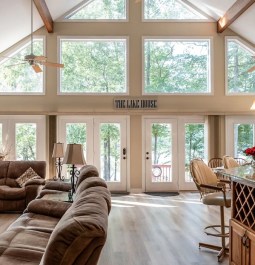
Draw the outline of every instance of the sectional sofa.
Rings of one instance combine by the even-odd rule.
[[[111,207],[111,202],[110,193],[104,180],[95,175],[89,170],[89,166],[84,166],[80,172],[88,172],[84,176],[82,180],[77,183],[76,192],[73,203],[59,201],[47,200],[42,197],[34,200],[29,203],[25,211],[4,233],[0,234],[0,264],[9,265],[75,265],[96,265],[107,237],[108,217]],[[56,181],[55,185],[60,185]]]

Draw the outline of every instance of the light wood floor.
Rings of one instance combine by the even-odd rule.
[[[178,196],[166,197],[153,196],[142,194],[130,195],[126,196],[112,197],[112,210],[109,217],[108,236],[107,241],[100,258],[99,265],[214,265],[218,264],[216,252],[210,250],[198,248],[198,241],[216,244],[220,242],[218,238],[206,236],[202,229],[209,224],[219,224],[220,218],[219,211],[219,207],[203,205],[200,201],[200,197],[198,193],[186,192]],[[226,224],[230,216],[230,208],[225,211]],[[228,265],[228,256],[220,264]]]
[[[186,192],[178,196],[166,197],[153,196],[142,194],[136,194],[124,196],[116,196],[112,197],[112,209],[109,218],[108,233],[108,237],[100,258],[98,265],[214,265],[218,264],[216,252],[198,248],[198,242],[219,243],[219,239],[204,235],[203,229],[206,225],[219,223],[219,211],[218,207],[212,206],[205,206],[200,202],[198,193]],[[17,214],[0,214],[0,233],[4,231],[19,215]],[[229,208],[225,213],[226,224],[230,215]],[[228,257],[226,257],[221,264],[228,265]]]

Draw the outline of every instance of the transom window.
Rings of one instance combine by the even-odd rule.
[[[145,94],[207,94],[211,92],[211,82],[210,71],[211,67],[210,52],[210,39],[204,39],[191,40],[183,39],[149,39],[145,38],[144,41],[144,90]]]
[[[65,19],[72,20],[125,20],[126,18],[126,9],[127,1],[125,0],[91,0],[93,1],[88,1],[69,15],[67,15]]]
[[[127,39],[74,39],[60,38],[61,62],[65,64],[65,68],[60,70],[60,93],[85,93],[100,94],[115,93],[119,94],[127,92]]]
[[[170,20],[174,19],[191,20],[201,20],[208,19],[190,6],[179,0],[144,0],[144,18],[146,19],[159,20]]]
[[[35,72],[28,62],[24,61],[24,56],[31,54],[31,43],[30,41],[23,45],[17,50],[12,53],[6,58],[0,59],[0,93],[11,94],[34,94],[43,93],[44,90],[43,85],[43,72],[39,73],[35,73]],[[42,38],[35,38],[33,42],[33,51],[35,55],[44,55],[44,43]]]
[[[226,69],[227,73],[226,76],[227,90],[227,94],[255,94],[255,71],[249,72],[249,71],[255,64],[255,58],[254,60],[255,50],[251,47],[250,47],[242,41],[236,38],[226,38],[226,54],[227,52],[226,61],[226,65],[227,65]]]

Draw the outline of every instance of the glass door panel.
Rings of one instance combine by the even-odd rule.
[[[16,123],[15,138],[16,158],[16,160],[36,160],[36,134],[37,132],[35,123]]]
[[[161,191],[178,190],[178,185],[176,175],[176,167],[177,145],[176,147],[177,139],[177,132],[176,121],[167,119],[156,119],[158,120],[150,119],[145,119],[145,123],[146,141],[145,146],[145,169],[146,173],[145,182],[145,191]]]

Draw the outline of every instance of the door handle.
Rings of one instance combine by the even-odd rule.
[[[149,152],[146,152],[146,159],[149,160]]]
[[[122,152],[123,156],[124,161],[126,158],[127,151],[126,148],[123,148]]]

